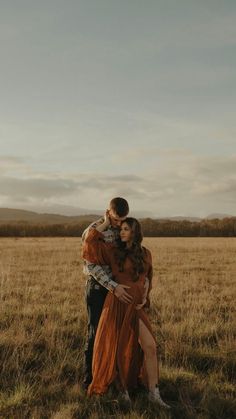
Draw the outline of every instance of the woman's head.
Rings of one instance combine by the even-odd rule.
[[[122,243],[125,243],[131,245],[133,244],[140,245],[142,241],[143,237],[141,226],[138,220],[134,218],[130,217],[127,217],[124,221],[122,221],[120,229],[120,238]]]
[[[138,278],[140,273],[144,271],[144,253],[141,244],[143,237],[140,222],[136,219],[131,217],[127,217],[121,224],[120,237],[117,242],[116,259],[121,273],[124,269],[124,264],[127,257],[131,260],[132,264],[133,264],[134,274],[133,280],[136,281]]]

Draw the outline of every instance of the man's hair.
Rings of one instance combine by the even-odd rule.
[[[113,198],[110,202],[110,209],[112,209],[119,217],[123,217],[127,215],[129,211],[129,207],[128,203],[125,199],[120,197],[115,197],[117,198]]]

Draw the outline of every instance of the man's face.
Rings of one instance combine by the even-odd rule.
[[[118,227],[118,229],[121,225],[122,221],[124,221],[127,217],[128,216],[120,217],[118,216],[114,210],[110,209],[109,212],[109,216],[111,224],[114,227]]]

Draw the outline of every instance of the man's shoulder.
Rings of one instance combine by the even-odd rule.
[[[99,219],[93,222],[88,226],[86,230],[92,228],[96,228],[96,227],[104,222],[104,217],[100,217]]]
[[[97,220],[88,225],[88,227],[85,227],[87,228],[83,231],[82,236],[82,240],[84,240],[87,233],[91,228],[96,228],[96,227],[104,222],[104,218],[102,217]]]

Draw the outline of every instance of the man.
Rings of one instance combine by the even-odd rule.
[[[92,365],[93,349],[96,331],[107,292],[112,292],[121,301],[125,303],[132,303],[132,298],[126,290],[127,286],[117,283],[112,277],[110,266],[103,266],[103,267],[84,261],[84,272],[87,276],[86,291],[86,300],[88,316],[88,333],[84,361],[84,378],[83,385],[85,389],[88,387],[92,380]],[[128,203],[124,198],[116,197],[111,200],[109,207],[109,212],[110,224],[104,232],[103,230],[104,240],[107,242],[114,242],[119,235],[119,229],[122,223],[126,218],[129,211],[129,207]],[[104,218],[101,218],[97,221],[89,225],[82,235],[82,244],[89,229],[96,227],[104,222]]]

